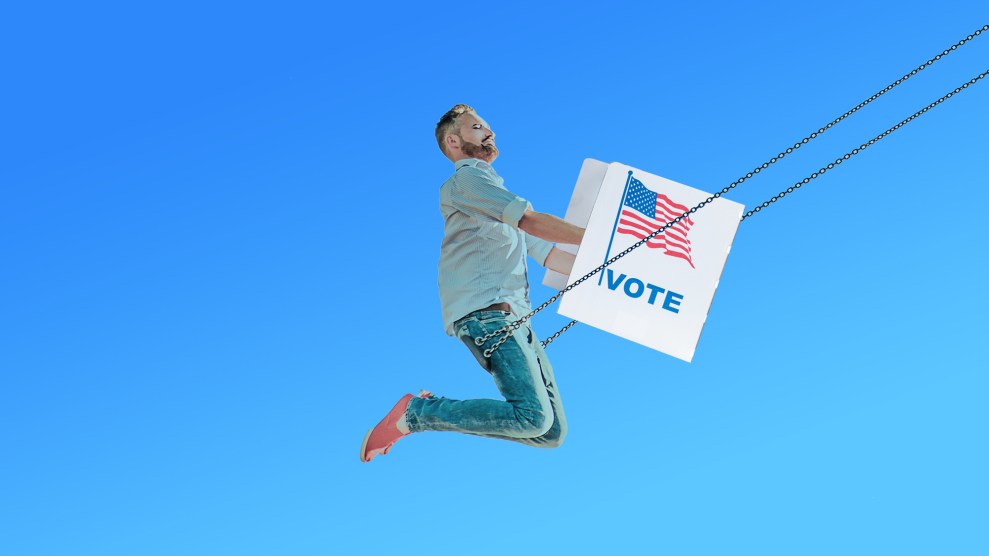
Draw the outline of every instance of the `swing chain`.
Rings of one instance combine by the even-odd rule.
[[[495,336],[501,336],[495,343],[483,352],[485,357],[490,357],[511,335],[536,314],[555,302],[567,292],[598,273],[611,264],[708,204],[816,138],[835,125],[958,48],[989,29],[989,25],[985,25],[882,89],[840,116],[782,151],[652,233],[610,259],[587,274],[570,284],[529,313],[497,330],[475,338],[475,345],[479,347]],[[739,221],[744,220],[848,159],[875,143],[914,119],[987,75],[987,71],[959,87],[863,145],[808,176],[746,213]],[[544,348],[564,332],[576,324],[577,320],[573,320],[541,343]]]
[[[757,213],[797,189],[863,151],[913,120],[917,118],[943,102],[989,75],[989,69],[953,90],[867,142],[852,150],[792,185],[746,213],[741,219],[740,222]]]
[[[863,151],[926,112],[989,75],[989,69],[980,74],[900,122],[869,141],[852,150],[808,176],[799,181],[746,213],[740,220],[740,222],[757,213],[797,189]],[[723,193],[732,186],[713,195],[702,203],[682,215],[668,225],[660,229],[593,271],[575,284],[598,272],[615,260],[666,229],[686,215],[692,213]],[[544,348],[570,328],[576,324],[577,320],[572,320],[561,329],[542,342]],[[528,319],[543,307],[524,317]],[[556,296],[546,303],[555,301]]]
[[[577,320],[571,320],[570,322],[558,331],[551,336],[541,342],[543,348],[549,345],[553,341],[578,322]]]

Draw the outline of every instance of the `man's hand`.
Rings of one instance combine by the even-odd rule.
[[[573,265],[575,261],[575,255],[562,250],[554,246],[545,260],[544,266],[562,274],[569,276],[572,270]]]
[[[527,210],[519,221],[519,228],[529,234],[551,242],[580,245],[585,230],[553,215]]]

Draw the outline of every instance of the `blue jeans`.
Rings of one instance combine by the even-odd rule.
[[[474,338],[483,336],[504,327],[512,313],[501,311],[477,311],[456,322],[454,328],[458,336],[467,346],[482,367],[491,374],[505,400],[480,399],[456,400],[441,397],[413,398],[405,414],[411,432],[430,431],[454,431],[494,438],[506,439],[537,447],[557,447],[562,443],[567,431],[565,416],[551,366],[539,341],[527,325],[520,327],[488,358],[482,353],[501,337],[494,337],[481,346],[475,346]]]

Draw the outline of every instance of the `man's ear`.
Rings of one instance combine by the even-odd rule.
[[[461,138],[454,134],[447,134],[445,138],[445,143],[448,149],[455,147],[459,149],[461,145]]]

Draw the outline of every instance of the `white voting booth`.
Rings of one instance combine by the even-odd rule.
[[[618,260],[563,296],[559,309],[560,314],[687,361],[692,359],[744,208],[742,204],[719,198]],[[585,159],[564,219],[587,229],[579,251],[572,245],[558,245],[562,249],[578,255],[570,277],[547,269],[543,284],[558,289],[586,274],[706,199],[710,194],[622,164]]]

